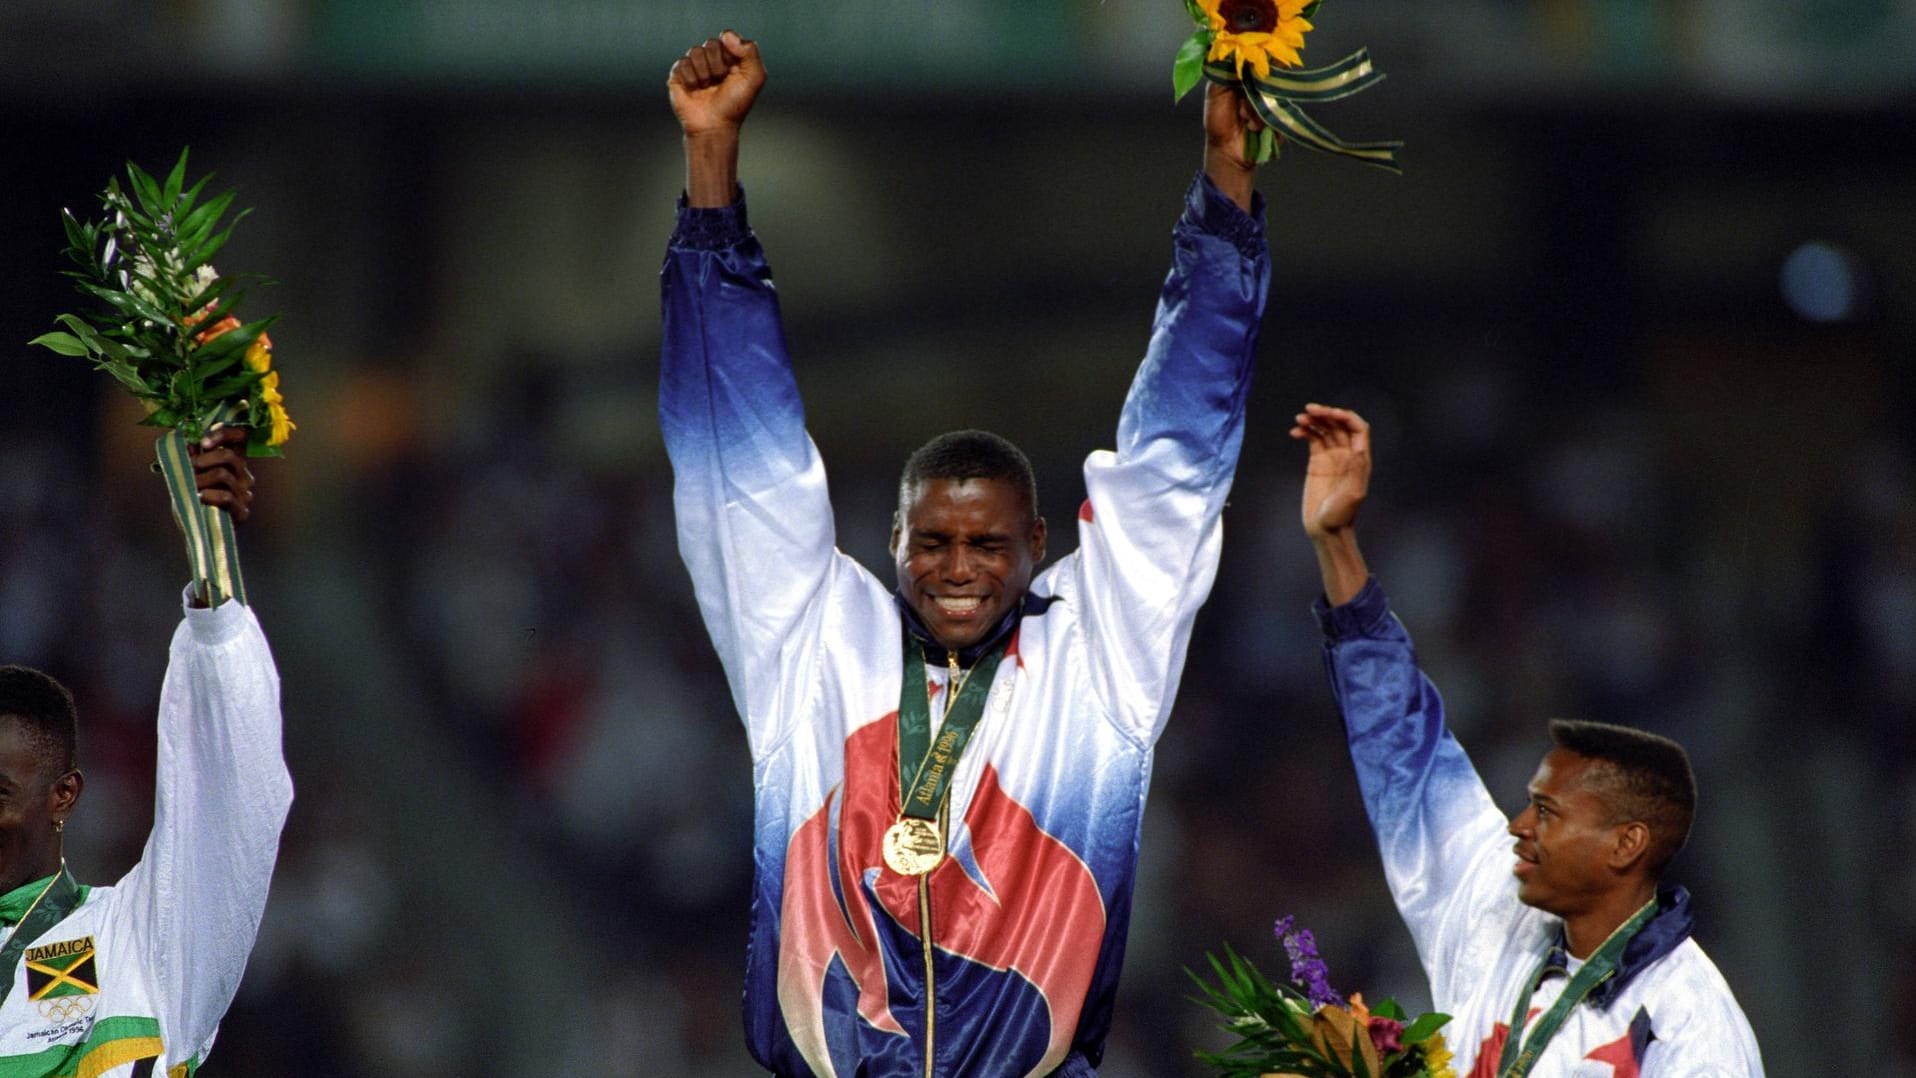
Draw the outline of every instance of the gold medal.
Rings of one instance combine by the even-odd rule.
[[[944,842],[936,824],[931,820],[905,816],[888,828],[883,838],[883,857],[888,867],[903,876],[920,876],[931,872],[944,857]]]

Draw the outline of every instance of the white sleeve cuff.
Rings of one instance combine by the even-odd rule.
[[[215,645],[227,642],[240,634],[252,618],[247,606],[232,598],[214,608],[198,608],[193,605],[193,585],[188,584],[182,592],[182,601],[185,622],[196,642],[207,645]]]

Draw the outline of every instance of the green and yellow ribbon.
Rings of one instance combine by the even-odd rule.
[[[186,440],[177,430],[164,433],[155,443],[159,469],[165,479],[175,519],[183,534],[196,593],[210,607],[217,607],[230,598],[245,605],[247,601],[238,558],[238,549],[232,519],[224,509],[201,503]]]
[[[1241,90],[1268,130],[1247,136],[1247,154],[1261,164],[1276,152],[1271,132],[1318,151],[1350,158],[1400,175],[1402,170],[1395,157],[1404,144],[1398,140],[1351,142],[1340,138],[1307,115],[1301,105],[1335,101],[1365,90],[1383,79],[1383,73],[1376,69],[1364,47],[1328,67],[1288,70],[1273,66],[1264,78],[1247,68],[1241,74],[1229,59],[1206,60],[1214,33],[1200,18],[1199,30],[1181,48],[1173,72],[1174,96],[1181,98],[1199,79]],[[1315,12],[1316,3],[1305,9],[1306,16]],[[1194,17],[1202,14],[1192,7]]]

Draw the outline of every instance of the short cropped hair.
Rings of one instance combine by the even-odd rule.
[[[1001,436],[982,430],[969,429],[945,433],[922,445],[909,456],[904,466],[899,482],[899,505],[900,521],[915,488],[929,479],[994,479],[1011,483],[1020,493],[1030,520],[1035,521],[1038,515],[1035,476],[1028,458],[1017,446]]]
[[[39,760],[44,774],[51,779],[73,769],[77,750],[77,718],[72,694],[54,678],[38,670],[16,665],[0,666],[0,719],[11,719],[17,722]]]
[[[1675,740],[1635,728],[1590,721],[1558,719],[1550,722],[1550,733],[1557,746],[1601,763],[1585,773],[1586,781],[1611,809],[1611,824],[1642,821],[1652,834],[1647,863],[1651,875],[1657,877],[1687,842],[1695,812],[1698,790],[1686,751]]]

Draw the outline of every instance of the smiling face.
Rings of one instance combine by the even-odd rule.
[[[939,645],[955,652],[979,642],[1022,598],[1045,551],[1045,526],[1016,484],[996,478],[951,479],[923,479],[907,489],[891,539],[900,592]]]
[[[1620,872],[1634,862],[1622,832],[1631,825],[1613,821],[1613,810],[1585,779],[1593,767],[1603,767],[1602,762],[1559,747],[1545,756],[1529,786],[1529,804],[1508,824],[1507,832],[1516,837],[1514,873],[1519,881],[1519,898],[1526,904],[1567,919],[1592,908],[1622,884]]]
[[[59,871],[61,846],[54,822],[66,820],[77,801],[83,783],[78,770],[60,771],[50,764],[44,741],[35,738],[29,728],[13,716],[0,717],[0,893]]]

